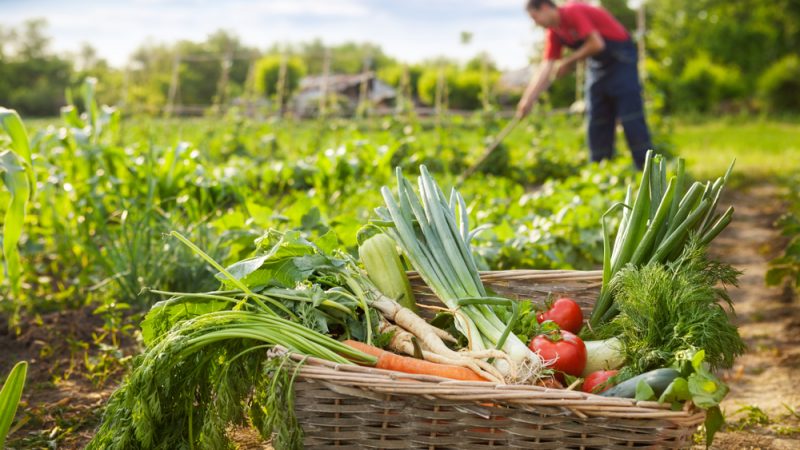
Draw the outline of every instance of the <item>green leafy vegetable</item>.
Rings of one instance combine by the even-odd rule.
[[[650,385],[643,379],[637,383],[636,388],[635,399],[638,401],[646,401],[651,400],[655,398],[655,393]]]
[[[718,405],[727,394],[729,390],[727,386],[707,369],[704,364],[705,356],[705,351],[700,349],[692,358],[692,365],[694,372],[688,378],[688,389],[694,403],[701,408],[708,409]]]
[[[649,151],[646,160],[639,188],[634,197],[633,190],[630,186],[624,203],[613,205],[601,219],[603,231],[603,285],[589,321],[592,329],[596,329],[613,319],[619,311],[612,285],[615,275],[630,265],[636,268],[648,263],[666,263],[678,257],[690,241],[690,236],[696,236],[701,244],[707,245],[729,224],[733,213],[733,207],[728,208],[721,216],[715,213],[722,190],[732,170],[732,164],[724,176],[706,184],[696,182],[684,192],[684,160],[678,160],[676,175],[668,177],[664,158]],[[622,215],[612,248],[610,228],[607,224],[607,218],[622,208]]]
[[[597,330],[599,335],[616,336],[621,340],[628,365],[623,369],[629,376],[661,367],[666,367],[676,364],[682,352],[704,350],[705,359],[712,369],[731,366],[736,356],[742,354],[745,348],[736,328],[730,321],[726,311],[720,303],[725,303],[732,307],[724,286],[735,284],[739,272],[728,265],[708,259],[705,254],[705,248],[694,238],[676,260],[665,265],[658,263],[650,263],[640,268],[630,266],[620,271],[612,281],[612,287],[620,313],[612,322]]]
[[[278,344],[298,353],[314,356],[343,364],[351,364],[351,360],[375,364],[375,358],[356,351],[327,336],[315,332],[295,323],[258,310],[224,311],[210,312],[178,323],[135,360],[133,370],[109,401],[100,427],[88,449],[181,448],[198,444],[206,448],[227,448],[225,430],[229,424],[240,422],[243,414],[261,406],[248,400],[253,388],[264,374],[268,361],[267,348]],[[261,430],[265,440],[271,436],[266,428]],[[286,395],[276,391],[269,391],[276,395]]]
[[[706,446],[709,447],[713,441],[716,432],[720,430],[725,423],[725,420],[722,411],[718,405],[707,410],[704,425],[706,436]]]
[[[659,398],[658,401],[662,403],[671,403],[674,410],[675,409],[679,409],[685,401],[691,399],[691,395],[689,391],[688,383],[685,378],[680,377],[673,380],[673,381],[662,394]]]
[[[301,448],[300,434],[293,415],[290,370],[294,365],[284,360],[277,366],[268,349],[278,345],[298,354],[313,356],[342,364],[360,363],[374,366],[376,358],[357,351],[316,329],[344,323],[346,333],[370,336],[372,322],[355,320],[355,308],[362,304],[355,294],[344,288],[347,272],[338,268],[354,264],[348,259],[331,257],[296,234],[279,235],[273,232],[274,245],[266,250],[260,266],[249,261],[226,269],[213,262],[230,288],[206,293],[151,292],[172,297],[155,305],[143,322],[143,335],[148,349],[135,360],[131,373],[110,399],[97,433],[88,449],[187,448],[228,448],[226,430],[229,425],[242,423],[248,413],[264,439],[273,438],[285,448]],[[276,272],[264,283],[249,286],[244,280],[277,260],[283,262],[284,274]],[[296,277],[298,267],[308,278],[295,278],[296,284],[292,289],[275,287],[275,279]],[[320,257],[322,262],[312,270],[304,270],[301,261],[309,256]],[[205,259],[211,258],[197,248],[191,247]],[[365,316],[375,315],[371,309]]]

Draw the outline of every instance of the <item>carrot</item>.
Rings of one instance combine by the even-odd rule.
[[[367,354],[380,358],[381,354],[386,353],[386,351],[377,347],[364,343],[358,341],[350,340],[346,340],[342,342],[348,346]]]
[[[488,381],[480,376],[470,369],[463,367],[451,365],[434,363],[410,357],[398,355],[364,343],[350,340],[343,341],[343,343],[357,350],[378,358],[376,368],[414,374],[431,375],[458,380],[469,381]]]

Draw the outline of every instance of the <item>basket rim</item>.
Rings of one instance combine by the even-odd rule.
[[[478,403],[492,402],[500,406],[534,407],[538,406],[563,407],[580,418],[603,417],[658,420],[666,420],[681,426],[698,426],[705,419],[705,411],[687,402],[681,410],[673,411],[670,404],[604,396],[565,389],[556,389],[530,385],[508,385],[485,381],[462,381],[427,375],[411,374],[350,364],[342,364],[282,350],[296,363],[299,378],[328,385],[335,385],[383,394],[422,396],[444,400]]]

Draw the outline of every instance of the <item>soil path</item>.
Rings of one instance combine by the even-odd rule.
[[[800,449],[800,374],[800,304],[789,289],[766,287],[764,281],[769,261],[781,251],[785,244],[775,223],[786,206],[780,201],[781,193],[774,185],[756,184],[730,192],[720,204],[736,206],[734,221],[714,242],[712,249],[714,256],[733,265],[743,272],[739,288],[731,290],[739,330],[748,347],[747,353],[738,359],[734,367],[721,375],[732,388],[722,405],[727,421],[726,429],[716,436],[713,448],[726,449]]]
[[[21,335],[10,334],[8,324],[0,319],[0,374],[6,374],[16,361],[24,360],[29,362],[27,380],[16,419],[24,424],[10,435],[6,444],[6,449],[82,449],[90,439],[102,413],[103,407],[124,373],[121,362],[127,360],[122,356],[137,353],[139,347],[130,339],[122,339],[121,350],[89,343],[109,340],[103,328],[103,320],[92,312],[91,308],[85,307],[81,309],[55,312],[23,320]]]

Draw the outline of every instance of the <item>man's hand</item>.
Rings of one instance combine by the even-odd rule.
[[[556,71],[556,77],[560,78],[570,73],[575,68],[577,61],[583,60],[599,53],[605,49],[605,42],[601,35],[597,31],[593,31],[588,36],[582,46],[575,51],[568,57],[562,60]]]
[[[569,74],[574,69],[576,64],[575,60],[564,60],[559,66],[556,72],[556,77],[561,78]]]

